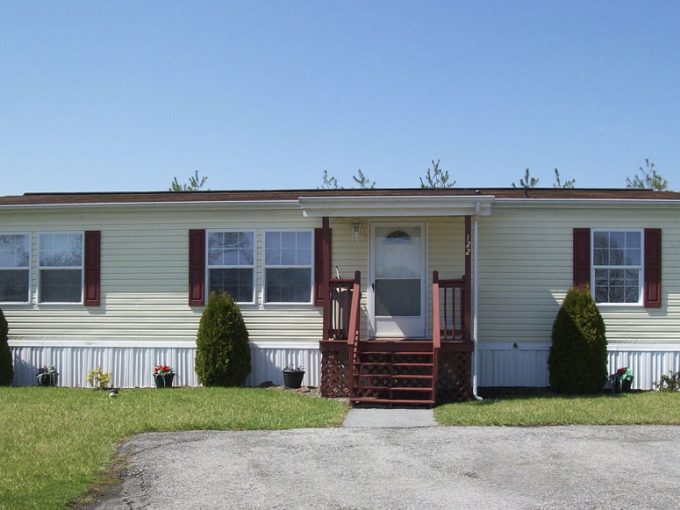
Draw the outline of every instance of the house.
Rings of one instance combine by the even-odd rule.
[[[8,319],[17,385],[33,384],[37,367],[55,365],[64,386],[85,386],[86,371],[97,366],[113,373],[113,384],[120,387],[151,386],[151,367],[160,362],[173,365],[183,385],[198,385],[193,368],[197,327],[209,291],[229,291],[238,301],[248,327],[253,355],[250,383],[281,382],[281,368],[290,363],[306,367],[305,384],[320,385],[325,395],[351,395],[353,399],[430,402],[469,398],[484,386],[548,386],[547,359],[553,320],[570,285],[589,286],[606,321],[610,370],[630,365],[636,377],[633,387],[647,389],[663,374],[680,368],[680,193],[625,189],[531,189],[526,191],[511,189],[373,189],[350,190],[118,193],[47,193],[0,197],[0,306]]]

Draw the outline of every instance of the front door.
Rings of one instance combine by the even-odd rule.
[[[368,291],[369,297],[369,335],[375,337],[410,338],[424,337],[426,305],[425,296],[425,224],[412,222],[395,224],[375,223],[371,225],[370,270],[369,271],[370,283]]]

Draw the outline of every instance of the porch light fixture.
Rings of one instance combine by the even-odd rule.
[[[352,238],[355,242],[361,240],[361,223],[357,222],[353,222],[355,223],[352,223]]]

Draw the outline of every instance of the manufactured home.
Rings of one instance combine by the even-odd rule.
[[[305,384],[319,386],[326,396],[349,396],[355,401],[440,402],[473,397],[479,387],[548,386],[548,356],[553,320],[570,286],[589,286],[607,327],[609,371],[628,365],[635,373],[635,388],[650,389],[663,373],[680,370],[680,193],[625,189],[395,189],[339,190],[118,193],[47,193],[0,197],[0,305],[8,322],[16,385],[34,384],[38,367],[55,365],[63,386],[84,386],[88,370],[97,367],[112,373],[115,387],[151,387],[153,365],[172,364],[181,385],[199,385],[194,369],[195,339],[200,318],[210,291],[227,291],[238,301],[249,332],[252,356],[251,385],[282,380],[281,369],[291,363],[306,368]]]

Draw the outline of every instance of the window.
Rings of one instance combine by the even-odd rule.
[[[593,293],[596,303],[616,303],[641,304],[643,281],[643,236],[642,231],[601,231],[593,230],[593,250],[592,257],[593,265],[592,269]]]
[[[0,234],[0,303],[29,303],[30,273],[29,240],[29,234]]]
[[[266,231],[265,236],[265,303],[311,303],[312,275],[312,231]]]
[[[83,233],[44,233],[39,235],[39,302],[44,303],[82,303],[83,266]]]
[[[253,232],[221,231],[219,232],[209,232],[207,238],[208,247],[207,251],[208,285],[209,292],[227,292],[238,302],[245,303],[254,303],[254,271],[255,237]]]

